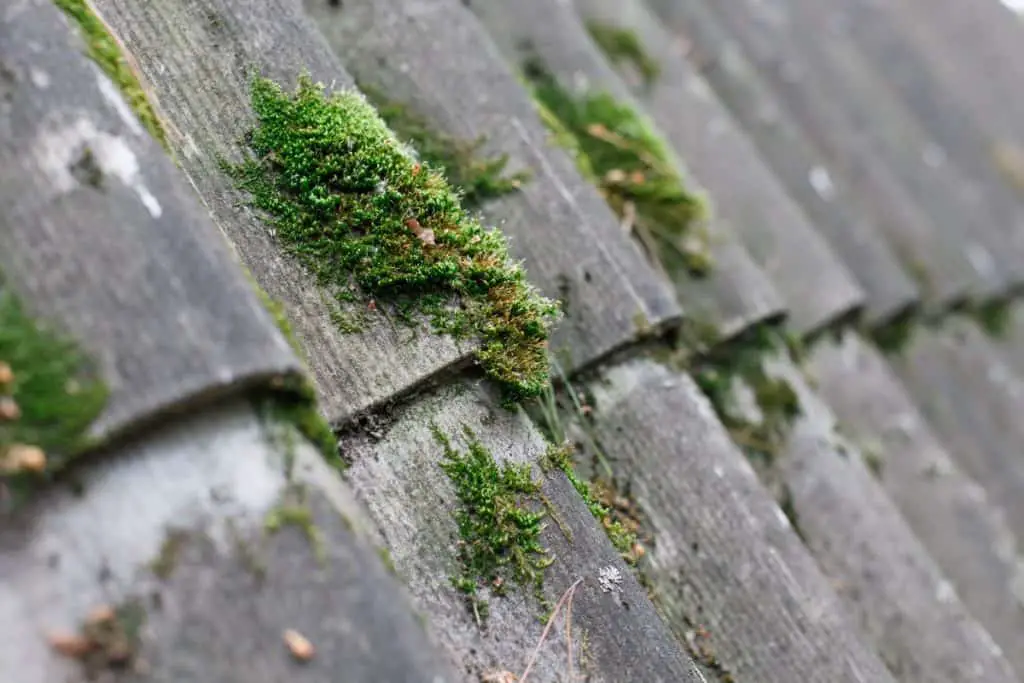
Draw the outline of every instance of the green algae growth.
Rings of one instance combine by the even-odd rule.
[[[522,171],[509,175],[506,171],[509,159],[507,155],[485,157],[481,148],[486,142],[484,138],[469,141],[443,134],[431,128],[426,120],[404,105],[389,99],[379,90],[360,83],[359,88],[374,105],[382,118],[400,140],[406,141],[412,146],[420,159],[435,168],[443,171],[450,185],[459,192],[463,207],[471,210],[478,208],[488,201],[516,192],[530,177],[530,172]]]
[[[105,23],[94,11],[87,0],[54,0],[55,4],[70,18],[77,24],[87,45],[88,55],[115,84],[148,132],[169,152],[170,149],[165,130],[134,69],[123,53],[121,45],[111,33]]]
[[[530,285],[520,265],[511,261],[503,234],[485,229],[461,207],[457,194],[431,164],[416,162],[361,94],[350,90],[326,96],[322,87],[303,76],[295,92],[288,94],[272,81],[258,77],[252,85],[252,103],[258,122],[246,139],[253,156],[239,164],[224,164],[241,189],[250,192],[252,204],[267,215],[278,239],[314,273],[321,284],[348,290],[354,285],[377,305],[390,303],[397,312],[426,314],[435,332],[481,341],[475,357],[486,373],[501,386],[508,402],[539,394],[548,379],[547,338],[559,308]]]
[[[660,76],[660,66],[645,50],[637,34],[633,31],[599,21],[587,21],[586,27],[591,37],[600,48],[610,62],[617,66],[623,64],[631,65],[643,79],[645,85],[649,86]]]
[[[683,180],[673,166],[666,148],[639,113],[607,93],[598,91],[575,94],[568,91],[536,60],[528,60],[524,67],[524,74],[538,107],[539,114],[557,140],[564,145],[577,160],[582,175],[596,184],[609,205],[644,247],[649,257],[670,273],[682,271],[694,276],[706,276],[712,265],[707,246],[697,233],[698,224],[706,217],[706,208],[702,199],[685,189]]]
[[[44,327],[34,319],[0,277],[0,475],[12,476],[13,494],[19,494],[30,479],[54,472],[91,445],[87,432],[106,406],[107,388],[92,376],[92,367],[77,345],[64,336]]]
[[[532,477],[529,465],[507,463],[499,465],[490,452],[467,426],[464,430],[467,446],[465,453],[457,450],[446,435],[435,424],[432,428],[433,436],[445,451],[440,465],[453,484],[459,503],[456,519],[460,537],[457,555],[462,571],[452,579],[453,585],[466,595],[474,612],[480,618],[486,618],[487,603],[479,597],[480,588],[486,588],[495,595],[505,595],[511,583],[532,588],[538,596],[543,582],[543,572],[554,561],[540,542],[545,512],[531,510],[528,504],[537,502],[540,496],[540,485]]]

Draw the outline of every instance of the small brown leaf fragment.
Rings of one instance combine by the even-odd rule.
[[[483,674],[481,678],[481,683],[515,683],[518,681],[518,677],[510,671],[491,671]]]
[[[11,421],[16,420],[21,416],[21,412],[20,408],[13,398],[9,397],[0,397],[0,421]]]
[[[95,626],[105,624],[112,622],[116,619],[116,613],[114,609],[106,604],[95,608],[88,614],[86,621],[87,626]]]
[[[315,649],[311,642],[300,633],[293,629],[288,629],[283,632],[283,638],[287,648],[293,657],[300,661],[309,661],[314,655]]]
[[[14,444],[5,451],[0,458],[0,472],[10,473],[29,472],[40,472],[44,470],[47,462],[45,453],[39,447],[20,444]]]
[[[13,382],[14,376],[13,371],[7,362],[0,361],[0,386],[4,386]]]
[[[78,659],[82,658],[92,650],[93,645],[86,637],[64,633],[52,634],[47,638],[52,649],[59,654],[66,657]]]
[[[411,218],[406,221],[406,224],[418,239],[425,244],[432,246],[436,244],[433,230],[429,228],[423,228],[417,219]]]

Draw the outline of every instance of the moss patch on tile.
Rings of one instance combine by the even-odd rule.
[[[166,132],[140,81],[137,73],[123,53],[121,45],[105,23],[94,11],[87,0],[54,0],[55,4],[77,24],[87,45],[88,54],[108,77],[113,81],[150,135],[162,145],[166,151],[170,151]]]
[[[486,157],[481,150],[486,141],[483,137],[468,141],[443,134],[431,128],[425,119],[419,116],[409,108],[386,97],[380,90],[360,83],[359,88],[374,105],[382,118],[399,139],[409,143],[422,161],[444,172],[450,185],[459,192],[463,207],[471,210],[478,208],[487,201],[516,192],[531,177],[528,171],[507,174],[508,155]]]
[[[901,354],[906,348],[913,336],[914,332],[921,323],[920,315],[914,309],[908,309],[891,319],[866,331],[868,336],[872,339],[878,348],[887,354]]]
[[[349,292],[354,286],[364,295],[411,320],[414,314],[427,316],[435,332],[480,341],[475,357],[488,376],[500,384],[510,402],[539,393],[548,379],[547,338],[559,308],[530,285],[521,266],[510,259],[503,234],[486,229],[468,215],[442,175],[428,164],[416,162],[360,93],[346,90],[327,97],[322,87],[304,76],[293,94],[267,79],[257,78],[252,85],[252,103],[258,123],[246,138],[252,155],[240,164],[224,164],[241,189],[248,191],[253,205],[266,214],[278,240],[310,269],[321,284]]]
[[[769,376],[764,369],[764,360],[767,354],[786,350],[784,335],[762,324],[753,328],[736,339],[716,349],[712,354],[692,361],[691,373],[696,382],[707,396],[735,442],[755,465],[767,467],[773,463],[788,433],[793,421],[802,411],[797,394],[785,380]],[[737,394],[744,386],[752,395],[752,406],[759,415],[752,415],[737,401]]]
[[[540,104],[541,117],[549,126],[557,139],[564,140],[578,161],[585,159],[580,171],[595,183],[608,203],[629,231],[638,239],[651,260],[670,273],[682,271],[694,276],[707,275],[712,265],[706,238],[701,224],[707,213],[703,200],[687,190],[682,179],[673,166],[665,146],[638,112],[606,93],[597,91],[576,94],[565,89],[537,60],[529,60],[524,66],[524,73],[535,100]]]
[[[1013,317],[1012,302],[1008,299],[995,299],[972,307],[968,312],[988,335],[994,338],[1000,338],[1005,336],[1009,330]]]
[[[650,85],[660,76],[660,66],[645,50],[637,34],[633,31],[599,21],[587,21],[586,27],[592,38],[611,62],[617,66],[625,64],[634,68],[641,77],[646,85]]]
[[[457,554],[461,570],[452,580],[453,585],[464,594],[478,619],[486,619],[487,603],[480,595],[482,588],[495,595],[505,595],[511,583],[531,588],[539,597],[545,569],[554,561],[540,541],[546,514],[539,504],[540,484],[533,479],[529,465],[498,464],[491,453],[467,426],[464,430],[467,448],[464,452],[455,449],[449,438],[436,426],[432,426],[434,437],[445,451],[440,465],[453,484],[459,503],[456,519],[460,537]]]
[[[108,391],[97,377],[95,368],[73,341],[36,320],[0,278],[0,479],[6,479],[16,504],[34,481],[54,474],[71,459],[92,445],[87,432],[106,406]]]

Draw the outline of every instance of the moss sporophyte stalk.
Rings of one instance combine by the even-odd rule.
[[[665,147],[640,114],[607,93],[599,91],[573,93],[565,88],[534,58],[524,64],[524,73],[543,121],[549,126],[556,142],[566,146],[576,159],[582,174],[596,184],[610,206],[647,252],[650,259],[670,273],[680,271],[696,276],[706,275],[712,266],[702,222],[706,216],[706,208],[701,198],[687,191]]]
[[[245,139],[253,156],[238,164],[225,163],[225,169],[250,196],[251,203],[265,214],[281,244],[304,263],[323,285],[346,292],[354,286],[377,306],[388,305],[409,320],[412,313],[425,314],[436,332],[480,341],[475,356],[487,375],[499,383],[510,401],[538,394],[548,379],[547,339],[550,328],[558,316],[558,307],[529,284],[520,265],[510,260],[503,234],[480,226],[464,209],[442,174],[428,163],[417,162],[361,94],[353,90],[326,95],[322,87],[304,76],[291,94],[269,80],[257,77],[252,84],[252,104],[258,123]]]
[[[169,146],[164,128],[136,73],[117,40],[100,17],[94,11],[87,0],[54,0],[55,4],[71,18],[79,27],[87,46],[89,56],[117,86],[148,132],[168,151]]]
[[[51,473],[90,445],[86,432],[106,405],[107,389],[92,376],[90,364],[74,343],[64,336],[46,328],[33,318],[0,278],[0,477],[9,478],[15,489],[8,492],[17,494],[32,478]]]
[[[457,450],[446,435],[436,425],[432,427],[434,437],[444,450],[444,456],[440,464],[454,486],[459,503],[456,519],[460,537],[457,554],[461,572],[452,578],[453,585],[466,594],[475,613],[485,619],[487,603],[478,597],[480,589],[485,588],[495,595],[505,595],[510,583],[533,588],[539,594],[543,579],[543,571],[554,561],[540,542],[546,511],[530,509],[539,507],[540,485],[532,477],[529,465],[507,463],[499,465],[489,451],[468,427],[464,429],[466,452]]]

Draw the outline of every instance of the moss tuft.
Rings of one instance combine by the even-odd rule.
[[[985,332],[992,337],[997,338],[1004,337],[1009,330],[1013,317],[1012,303],[1007,299],[996,299],[973,307],[970,312],[974,318]]]
[[[605,54],[610,61],[617,66],[624,63],[632,66],[642,76],[645,85],[649,86],[660,76],[660,67],[656,61],[652,59],[643,47],[639,38],[635,32],[612,25],[596,21],[588,21],[586,27],[592,38]]]
[[[485,142],[484,138],[468,141],[445,135],[431,129],[425,120],[403,105],[390,100],[381,92],[364,84],[359,84],[359,88],[374,105],[381,117],[399,139],[410,143],[421,160],[439,170],[443,170],[449,183],[460,192],[462,206],[468,209],[476,209],[489,200],[516,192],[530,177],[529,171],[522,171],[506,176],[506,168],[509,160],[507,154],[485,159],[481,149]]]
[[[87,44],[88,54],[115,84],[150,135],[162,145],[166,151],[170,151],[166,133],[159,118],[139,80],[138,76],[122,52],[122,47],[99,16],[95,13],[87,0],[54,0],[55,4],[77,23]]]
[[[906,349],[920,321],[917,313],[912,310],[907,310],[888,321],[868,331],[870,337],[885,354],[900,354]]]
[[[353,284],[378,305],[390,303],[398,313],[428,315],[436,332],[480,339],[476,358],[487,374],[501,385],[509,402],[538,394],[548,379],[547,335],[559,312],[556,304],[542,297],[527,281],[522,268],[510,261],[502,233],[486,229],[468,216],[444,178],[428,164],[417,164],[361,94],[350,90],[325,97],[322,87],[303,77],[293,95],[266,79],[257,79],[252,86],[252,103],[259,123],[246,139],[254,156],[238,165],[224,164],[241,188],[250,192],[253,205],[267,214],[279,240],[312,271],[321,283],[350,291]]]
[[[91,365],[72,341],[36,323],[10,289],[6,290],[0,277],[0,475],[9,477],[16,494],[41,475],[54,473],[76,455],[91,445],[87,433],[90,426],[105,408],[108,394],[106,388],[95,376]]]
[[[478,597],[479,588],[485,587],[497,595],[505,595],[510,582],[531,587],[539,594],[543,580],[543,572],[553,561],[540,541],[545,513],[530,510],[526,503],[540,498],[540,485],[533,479],[528,465],[497,464],[492,455],[469,428],[465,428],[467,451],[462,453],[455,449],[447,436],[433,425],[433,436],[444,449],[444,457],[440,464],[454,486],[460,505],[456,515],[460,538],[457,556],[463,571],[452,579],[453,586],[466,594],[476,614],[486,616],[486,603]]]
[[[543,120],[558,140],[564,141],[581,165],[581,173],[596,184],[610,206],[641,243],[649,257],[670,273],[681,270],[695,276],[707,275],[712,265],[706,241],[695,229],[706,216],[706,209],[701,199],[685,189],[683,180],[675,170],[664,146],[639,113],[604,92],[573,94],[563,88],[547,70],[535,61],[529,61],[524,70]]]
[[[781,334],[766,326],[757,326],[746,334],[719,348],[711,355],[695,361],[691,371],[695,380],[710,400],[723,424],[728,430],[734,441],[753,463],[768,466],[773,463],[788,434],[793,421],[802,411],[798,396],[787,381],[769,376],[762,367],[766,355],[787,348],[786,341]],[[752,391],[760,419],[754,420],[736,407],[735,397],[737,379]]]

